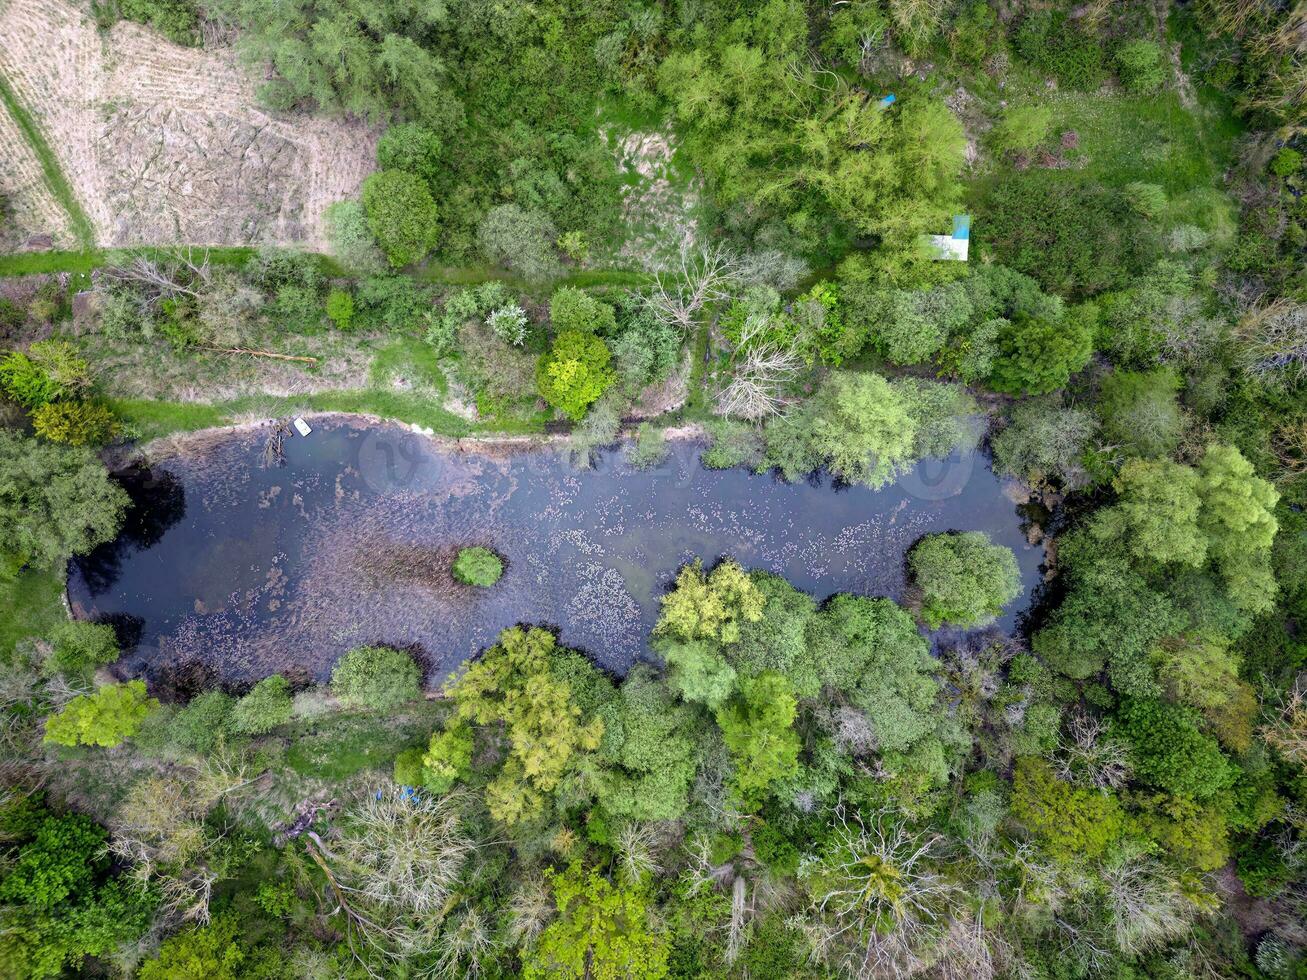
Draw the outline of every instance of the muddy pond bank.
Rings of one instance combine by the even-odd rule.
[[[698,443],[674,440],[668,461],[649,471],[628,466],[623,445],[604,451],[591,470],[578,470],[557,446],[443,445],[394,425],[334,417],[315,419],[313,435],[285,440],[283,466],[263,466],[267,429],[231,430],[169,444],[152,455],[151,464],[118,474],[134,501],[121,537],[69,566],[69,599],[76,616],[115,622],[128,645],[117,672],[177,687],[181,678],[238,685],[277,671],[322,681],[343,652],[366,643],[410,648],[427,667],[430,686],[518,621],[547,624],[606,668],[620,673],[648,652],[646,643],[662,594],[681,564],[698,556],[710,565],[723,555],[781,575],[819,598],[845,591],[900,598],[904,592],[903,554],[922,533],[981,529],[1016,552],[1026,589],[1000,624],[1013,628],[1039,582],[1042,549],[1028,543],[1014,493],[978,453],[927,461],[884,490],[834,486],[827,476],[795,484],[741,470],[715,471],[700,466]],[[489,546],[506,558],[505,577],[489,591],[458,584],[448,573],[452,554],[468,544]]]

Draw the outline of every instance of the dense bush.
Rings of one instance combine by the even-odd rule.
[[[1093,323],[1081,312],[1075,310],[1056,322],[1025,317],[1019,317],[1000,328],[997,339],[998,350],[988,384],[996,390],[1016,395],[1031,394],[1047,394],[1065,386],[1072,375],[1086,366],[1093,352]]]
[[[169,724],[169,737],[174,744],[184,749],[201,755],[209,753],[228,731],[231,713],[235,703],[231,696],[220,690],[210,690],[197,695],[174,716]]]
[[[388,711],[417,698],[420,693],[421,671],[410,655],[402,651],[384,647],[358,647],[346,653],[334,667],[331,679],[331,692],[347,706],[367,708],[378,711]]]
[[[64,341],[47,340],[33,343],[26,353],[14,350],[0,360],[0,390],[26,408],[35,409],[52,402],[83,397],[90,389],[92,382],[90,365],[71,344]]]
[[[377,144],[377,164],[382,171],[401,171],[417,175],[427,182],[438,180],[444,147],[439,134],[419,124],[405,123],[390,126],[383,134]]]
[[[610,367],[611,353],[602,338],[571,329],[558,335],[548,353],[541,356],[537,369],[537,382],[540,393],[545,400],[574,420],[584,416],[588,407],[616,381],[616,375]]]
[[[1104,52],[1098,40],[1079,26],[1063,11],[1039,10],[1026,15],[1020,23],[1015,36],[1015,46],[1021,57],[1039,70],[1055,77],[1063,86],[1086,91],[1091,90],[1099,84],[1104,74]]]
[[[543,281],[558,272],[559,264],[553,253],[552,244],[557,236],[552,222],[543,214],[525,209],[515,204],[505,204],[494,208],[486,214],[478,229],[478,242],[482,253],[487,259],[515,272],[532,281]]]
[[[58,624],[49,636],[51,650],[48,662],[49,669],[64,674],[75,676],[83,676],[118,659],[119,653],[118,641],[113,626],[79,620],[70,620]]]
[[[923,618],[933,630],[946,623],[971,628],[992,623],[1006,605],[1021,593],[1021,577],[1012,549],[991,543],[983,532],[949,533],[926,536],[911,549],[907,560],[916,584],[921,591]]]
[[[1156,42],[1140,39],[1134,39],[1119,45],[1114,52],[1114,60],[1118,76],[1128,92],[1135,95],[1145,95],[1154,91],[1162,85],[1166,78],[1166,72],[1163,63],[1161,50]]]
[[[103,405],[90,402],[48,402],[35,409],[31,417],[34,433],[48,441],[74,446],[100,446],[112,440],[118,432],[118,424],[111,410]]]
[[[282,675],[272,675],[260,681],[234,704],[227,723],[234,732],[246,735],[261,735],[289,721],[292,711],[292,697],[288,681]]]
[[[145,718],[159,703],[147,696],[144,681],[137,681],[106,685],[92,695],[82,695],[72,699],[60,712],[49,717],[46,722],[45,741],[67,746],[82,745],[113,747],[136,734]]]

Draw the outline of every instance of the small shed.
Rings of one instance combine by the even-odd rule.
[[[953,220],[953,230],[951,235],[936,235],[924,236],[934,252],[936,260],[967,261],[969,249],[970,215],[954,215]]]

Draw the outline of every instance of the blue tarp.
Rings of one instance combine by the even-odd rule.
[[[953,218],[953,231],[952,238],[960,240],[968,240],[970,227],[970,215],[955,215]]]
[[[896,101],[896,94],[890,93],[880,99],[878,104],[882,108],[886,108],[895,103]]]

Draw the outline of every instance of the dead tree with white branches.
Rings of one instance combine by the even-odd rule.
[[[741,268],[740,260],[728,249],[720,245],[704,246],[695,252],[689,245],[683,245],[675,268],[655,274],[654,289],[648,301],[655,315],[663,322],[687,332],[692,328],[695,316],[709,302],[726,298],[730,293],[730,288],[739,281]]]
[[[140,295],[144,306],[149,309],[155,309],[166,300],[182,296],[197,300],[201,298],[212,277],[208,250],[202,250],[197,257],[194,250],[188,248],[184,253],[180,251],[157,255],[140,251],[125,253],[120,260],[103,269],[101,275],[109,281],[133,287]]]

